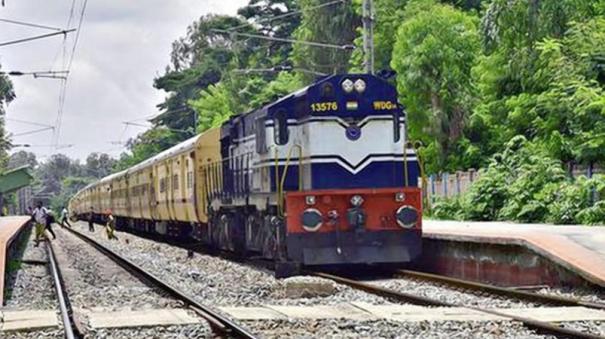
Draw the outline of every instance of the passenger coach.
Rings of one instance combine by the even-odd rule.
[[[71,210],[81,217],[92,207],[100,219],[107,208],[117,216],[118,226],[136,231],[157,233],[172,237],[192,237],[217,248],[243,253],[252,253],[276,260],[281,267],[294,268],[300,265],[321,265],[367,263],[408,263],[421,253],[422,199],[417,180],[420,174],[415,151],[407,147],[405,113],[398,103],[395,87],[380,77],[363,74],[347,74],[325,77],[307,87],[256,110],[231,117],[219,128],[209,130],[125,171],[109,176],[79,192],[71,201]]]

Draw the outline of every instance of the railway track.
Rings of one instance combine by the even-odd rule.
[[[444,285],[462,289],[482,292],[526,301],[535,302],[547,305],[570,306],[577,306],[605,310],[605,304],[587,301],[576,298],[572,298],[553,295],[535,293],[487,284],[460,279],[429,273],[411,270],[395,270],[396,275],[408,278],[432,282]]]
[[[424,306],[463,307],[476,311],[520,322],[526,326],[534,329],[542,333],[550,334],[560,338],[569,338],[598,339],[603,337],[596,335],[554,325],[548,322],[540,321],[534,319],[506,314],[501,312],[480,307],[451,303],[436,299],[377,286],[364,282],[327,273],[308,271],[308,274],[327,279],[350,286],[350,287],[386,297],[396,300]],[[556,299],[562,302],[559,298],[551,298],[552,302]]]
[[[53,281],[61,315],[61,319],[63,323],[63,328],[66,339],[72,339],[76,338],[74,331],[74,325],[71,308],[66,299],[65,289],[53,247],[47,240],[46,245],[49,261],[49,266]]]
[[[147,271],[131,261],[123,257],[84,234],[71,228],[62,228],[89,244],[97,250],[129,272],[135,274],[172,297],[182,302],[198,315],[206,320],[216,333],[225,337],[246,338],[256,338],[251,332],[239,324],[223,316],[212,308],[198,302],[184,292],[172,286],[155,275]],[[67,307],[67,320],[69,324],[73,323]],[[60,277],[57,277],[59,282],[61,281]],[[65,322],[65,315],[63,317]]]

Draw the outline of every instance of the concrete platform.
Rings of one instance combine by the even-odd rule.
[[[605,227],[599,226],[577,226],[534,224],[519,224],[503,222],[468,222],[423,220],[423,236],[426,242],[435,241],[497,245],[491,247],[506,246],[519,246],[533,252],[575,274],[593,284],[605,287]],[[523,261],[511,254],[506,260],[517,260],[517,266],[521,269],[529,267],[533,264],[527,260]],[[455,251],[446,255],[456,255]],[[541,273],[534,270],[534,274]],[[490,258],[482,258],[488,261]],[[458,254],[463,255],[461,250]]]
[[[0,306],[3,306],[5,268],[6,269],[8,261],[7,257],[9,256],[8,251],[12,243],[16,238],[20,231],[27,223],[31,218],[28,216],[8,216],[6,217],[0,217],[0,293]]]
[[[488,321],[507,320],[507,318],[485,313],[462,307],[430,307],[394,304],[390,305],[375,305],[358,302],[333,305],[311,306],[281,306],[267,305],[255,307],[220,307],[221,310],[237,320],[270,320],[293,319],[339,319],[362,320],[378,320],[382,319],[401,322],[446,321],[457,321],[461,322],[474,321]],[[499,312],[513,316],[531,318],[537,320],[550,322],[578,321],[582,320],[605,321],[605,311],[579,307],[542,307],[540,308],[517,308],[491,309]]]
[[[0,316],[1,320],[0,325],[0,331],[20,331],[41,329],[48,328],[55,328],[59,326],[57,312],[53,310],[24,310],[22,311],[0,311]]]

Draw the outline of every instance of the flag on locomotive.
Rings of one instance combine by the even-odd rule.
[[[284,267],[378,263],[407,263],[418,257],[421,251],[422,207],[421,191],[418,187],[419,167],[415,151],[407,147],[406,116],[403,107],[398,103],[396,88],[386,80],[370,74],[345,74],[323,77],[309,86],[253,111],[233,116],[218,129],[209,130],[127,170],[108,177],[78,193],[72,200],[71,210],[85,211],[86,204],[106,204],[113,210],[117,227],[181,237],[195,237],[210,246],[274,259]]]

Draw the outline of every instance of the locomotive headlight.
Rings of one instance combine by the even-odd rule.
[[[322,214],[319,210],[312,208],[308,208],[302,213],[301,218],[301,222],[303,229],[309,232],[314,232],[318,230],[322,226],[323,220]]]
[[[354,82],[354,87],[357,92],[360,93],[364,92],[366,88],[366,84],[364,80],[360,79],[359,79]]]
[[[403,202],[405,199],[405,193],[403,192],[399,192],[395,194],[395,201],[398,202]]]
[[[341,85],[343,90],[347,93],[351,93],[354,89],[355,86],[352,80],[348,79],[345,79],[342,83]]]
[[[307,196],[305,197],[305,201],[307,205],[315,205],[316,201],[316,197],[312,195],[311,196]]]
[[[358,207],[362,205],[364,201],[364,199],[359,195],[355,195],[351,197],[350,202],[353,206]]]
[[[402,205],[396,212],[396,218],[397,222],[402,228],[409,229],[413,227],[417,224],[418,220],[418,213],[416,209],[412,206],[406,205]]]

